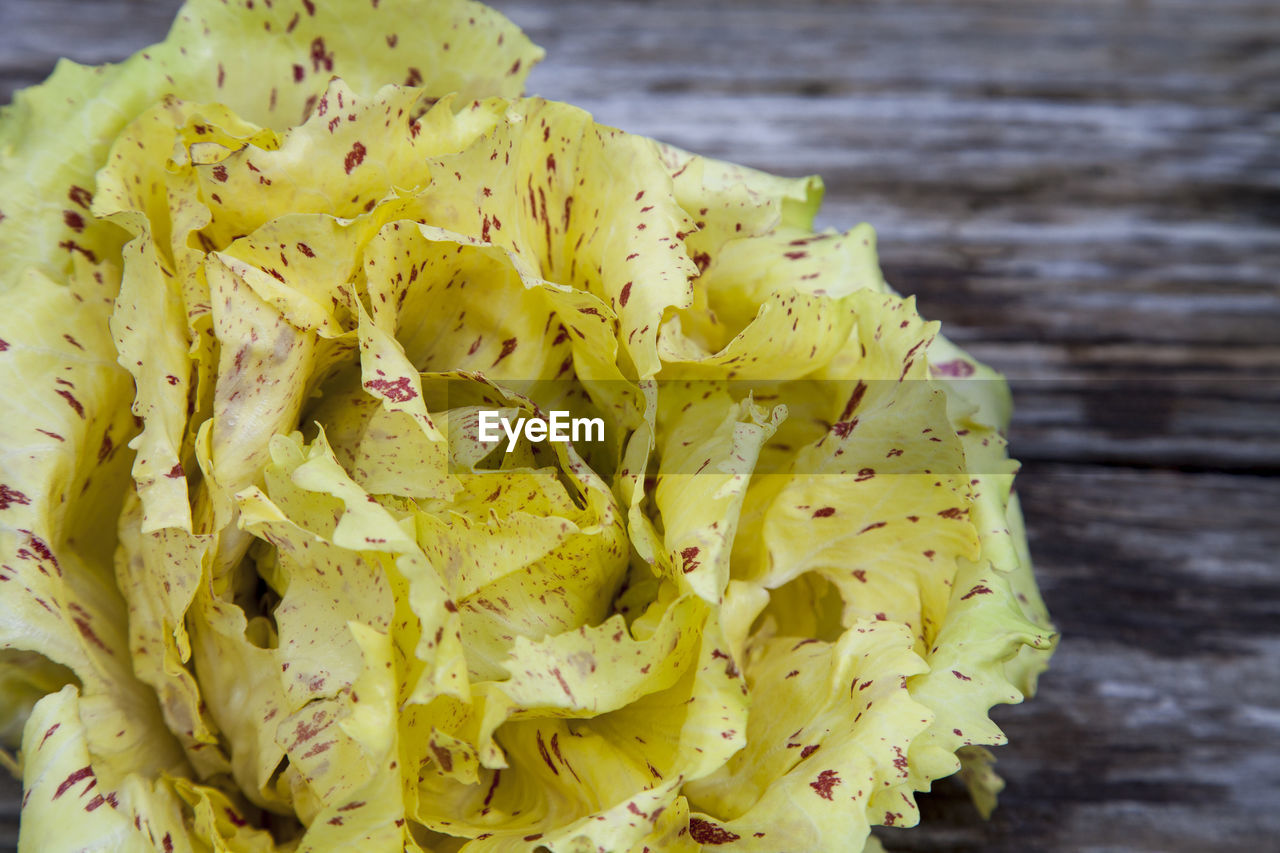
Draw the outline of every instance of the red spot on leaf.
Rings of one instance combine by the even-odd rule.
[[[690,837],[698,843],[708,845],[719,845],[729,843],[738,840],[740,836],[721,826],[704,819],[694,817],[690,819],[689,828]]]
[[[303,758],[310,758],[320,754],[326,751],[335,745],[336,741],[331,740],[314,744],[310,748],[303,756]],[[323,683],[323,678],[319,680]]]
[[[29,500],[27,496],[20,491],[11,488],[7,485],[0,485],[0,510],[8,510],[12,504],[25,505],[29,505]]]
[[[893,748],[897,756],[893,760],[894,767],[899,770],[901,775],[905,776],[908,775],[908,760],[901,747],[895,745]]]
[[[451,753],[446,749],[436,744],[431,744],[430,747],[437,762],[445,772],[451,772],[453,766]]]
[[[861,401],[867,390],[867,386],[860,380],[855,387],[843,410],[839,420],[843,421],[848,419],[857,408]]]
[[[846,421],[837,421],[831,428],[831,432],[839,438],[846,438],[857,426],[859,422],[858,418],[854,418]]]
[[[63,397],[73,409],[81,418],[85,418],[84,408],[77,398],[68,391],[64,389],[57,389],[56,392],[59,396]]]
[[[73,621],[80,633],[89,641],[111,655],[111,649],[106,646],[93,630],[86,617],[82,615],[74,616]]]
[[[729,655],[718,649],[713,649],[711,656],[714,658],[720,658],[726,660],[725,672],[727,677],[732,678],[736,678],[740,673],[733,660]]]
[[[491,366],[495,366],[515,351],[517,344],[517,339],[513,337],[503,341],[500,353]]]
[[[829,800],[833,799],[832,792],[833,788],[841,783],[841,779],[835,770],[828,769],[821,772],[815,781],[809,783],[810,785],[820,797]]]
[[[310,58],[312,62],[313,71],[319,72],[323,66],[324,71],[333,71],[333,54],[325,51],[325,44],[322,37],[317,37],[312,42],[310,46]]]
[[[71,201],[86,210],[89,210],[93,196],[89,191],[81,187],[73,185],[69,190],[68,197]]]
[[[483,802],[482,814],[486,813],[500,780],[501,770],[495,769],[490,785]]]
[[[352,148],[345,157],[344,162],[344,167],[346,174],[350,174],[352,170],[362,163],[366,154],[366,150],[362,143],[358,141],[353,144]]]
[[[97,263],[97,256],[92,250],[78,245],[75,241],[69,240],[59,242],[58,247],[69,252],[77,252],[81,254],[92,263]]]
[[[59,786],[56,790],[52,798],[54,800],[58,799],[70,789],[73,785],[86,778],[93,777],[94,773],[91,767],[85,766],[69,774]]]
[[[299,722],[295,729],[295,741],[293,747],[294,749],[317,736],[323,727],[319,724],[324,715],[318,711],[313,714],[310,722],[304,721]]]
[[[549,768],[558,776],[560,772],[552,760],[543,740],[542,733],[539,729],[536,733],[536,741],[539,753],[542,758]]]
[[[393,381],[379,378],[366,381],[363,385],[369,389],[380,392],[388,399],[393,402],[400,403],[406,402],[418,396],[417,392],[410,386],[410,378],[406,376]]]
[[[975,373],[975,366],[969,362],[957,358],[956,360],[930,365],[933,375],[960,378],[969,377]]]
[[[559,683],[563,691],[564,691],[571,701],[576,701],[570,689],[559,668],[553,668],[552,673]]]
[[[49,546],[43,539],[30,533],[29,531],[23,530],[29,537],[29,543],[31,548],[40,559],[53,565],[58,575],[62,576],[62,571],[59,563]],[[29,552],[25,549],[19,550],[19,556],[29,556]]]

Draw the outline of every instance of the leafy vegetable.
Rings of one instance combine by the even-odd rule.
[[[814,233],[821,182],[770,177],[601,126],[573,106],[517,97],[541,52],[499,15],[470,2],[263,3],[190,0],[166,41],[117,66],[90,69],[63,62],[46,84],[19,94],[0,120],[0,377],[10,411],[0,424],[0,725],[24,784],[21,849],[200,850],[338,849],[515,850],[878,849],[869,827],[914,824],[914,793],[962,767],[984,810],[1000,785],[981,746],[1004,741],[986,711],[1031,693],[1056,639],[1032,578],[1002,436],[1009,406],[1002,380],[946,341],[881,279],[870,229]],[[603,423],[602,441],[492,447],[477,438],[484,408],[532,419],[559,408]]]

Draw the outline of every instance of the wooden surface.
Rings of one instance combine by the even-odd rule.
[[[1019,481],[1040,583],[1065,638],[1035,702],[994,712],[1013,742],[997,752],[1009,785],[991,822],[981,821],[951,781],[924,798],[922,827],[883,835],[889,850],[1094,851],[1262,851],[1280,846],[1280,353],[1280,12],[1273,3],[1112,2],[716,3],[682,2],[494,2],[549,52],[530,80],[531,92],[583,105],[602,121],[709,154],[788,174],[820,173],[829,189],[820,224],[843,228],[865,220],[877,226],[885,274],[955,339],[1013,377],[1017,408],[1012,449],[1026,464]],[[105,0],[0,0],[0,97],[44,77],[58,54],[94,62],[117,58],[163,35],[176,3]],[[12,844],[16,811],[12,784],[0,818]]]

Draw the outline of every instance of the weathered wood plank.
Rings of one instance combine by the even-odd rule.
[[[139,49],[164,37],[181,3],[177,0],[102,0],[6,0],[0,7],[0,103],[9,103],[14,90],[43,80],[52,70],[57,58],[66,57],[87,65],[121,60]]]
[[[0,850],[8,851],[16,849],[18,838],[18,829],[22,791],[20,781],[13,777],[8,772],[0,771]]]

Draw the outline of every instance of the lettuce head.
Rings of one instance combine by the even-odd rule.
[[[915,793],[960,770],[985,810],[1000,787],[985,747],[1005,740],[987,710],[1030,694],[1056,640],[1033,581],[1003,436],[1010,408],[1001,378],[952,345],[880,276],[871,228],[814,232],[821,182],[770,176],[599,125],[579,108],[520,95],[541,51],[499,14],[465,0],[352,3],[189,0],[165,41],[115,66],[63,64],[0,114],[0,572],[0,756],[22,780],[21,850],[360,850],[487,851],[789,851],[875,848],[870,827],[915,824]],[[484,415],[536,421],[557,410],[600,425],[591,441],[485,440]]]

